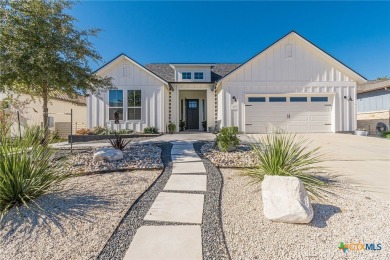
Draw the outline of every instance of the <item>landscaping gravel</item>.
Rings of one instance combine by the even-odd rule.
[[[79,177],[74,177],[66,181],[61,191],[44,195],[35,201],[42,210],[33,211],[25,207],[13,208],[3,219],[0,231],[0,258],[5,260],[14,259],[92,259],[96,258],[125,214],[133,203],[153,182],[160,174],[162,170],[137,170],[139,171],[118,172],[102,174],[97,174]]]
[[[242,144],[237,146],[237,149],[231,152],[224,152],[220,151],[216,146],[215,148],[214,142],[208,142],[203,145],[201,149],[201,153],[208,159],[217,167],[253,167],[257,164],[258,160],[256,155],[249,145]]]
[[[68,154],[63,171],[68,172],[77,173],[103,171],[109,171],[123,169],[151,169],[163,168],[163,164],[161,160],[161,149],[155,145],[149,144],[140,145],[135,144],[127,146],[123,151],[124,159],[112,162],[102,161],[93,162],[93,157],[94,153],[101,148],[91,148],[79,149],[74,152],[74,154]]]
[[[165,165],[165,169],[156,182],[137,200],[126,214],[99,256],[98,259],[123,259],[138,228],[144,225],[187,225],[189,224],[151,221],[144,221],[144,217],[150,208],[157,196],[164,188],[172,172],[172,164],[170,152],[172,145],[168,143],[161,144],[162,152],[162,159]],[[217,169],[207,160],[203,158],[203,162],[207,171],[208,176],[207,191],[205,195],[202,230],[203,256],[204,259],[229,259],[228,252],[224,240],[220,215],[220,195],[222,184],[222,177]],[[204,143],[195,143],[194,147],[201,157],[200,148]],[[190,193],[198,193],[196,192],[187,192]]]
[[[240,171],[236,169],[221,169],[224,181],[222,196],[222,222],[228,248],[232,259],[390,259],[390,235],[389,214],[390,204],[364,191],[343,182],[336,182],[330,189],[335,195],[321,202],[313,202],[314,218],[310,224],[289,224],[272,222],[264,218],[262,204],[260,184],[249,184],[249,177],[239,175]],[[357,251],[349,250],[345,253],[338,248],[339,242],[350,243],[381,243],[382,247],[380,251],[365,250]]]

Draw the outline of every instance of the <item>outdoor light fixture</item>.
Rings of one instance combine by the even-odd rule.
[[[350,97],[352,96],[344,96],[344,100],[345,99],[348,101],[352,101],[354,100]]]
[[[237,101],[237,100],[235,96],[233,96],[232,98],[236,103]]]

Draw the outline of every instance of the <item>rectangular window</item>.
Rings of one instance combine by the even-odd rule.
[[[191,79],[191,72],[182,72],[182,79]]]
[[[115,113],[118,112],[119,114],[119,120],[123,120],[123,90],[109,90],[109,120],[115,120]]]
[[[203,72],[195,72],[194,75],[194,79],[203,79]]]
[[[198,105],[198,102],[195,100],[191,101],[188,101],[188,108],[193,109],[197,109]]]
[[[248,97],[248,102],[263,102],[267,101],[265,99],[265,97]]]
[[[311,97],[311,102],[328,102],[328,97]]]
[[[290,97],[290,102],[307,102],[307,97]]]
[[[128,120],[141,120],[142,103],[141,94],[141,90],[128,90]]]
[[[269,102],[286,102],[286,97],[270,97],[269,100]]]

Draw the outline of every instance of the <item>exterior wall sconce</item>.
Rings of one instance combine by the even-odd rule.
[[[344,96],[344,100],[345,99],[348,101],[352,101],[354,100],[350,97],[352,96]]]
[[[232,98],[234,102],[237,102],[237,100],[235,96],[232,97]]]

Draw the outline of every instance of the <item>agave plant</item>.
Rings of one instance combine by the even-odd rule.
[[[319,147],[311,149],[309,148],[310,142],[303,137],[299,137],[295,134],[283,133],[281,134],[271,134],[264,137],[259,140],[260,142],[254,145],[253,148],[258,157],[259,163],[255,168],[245,171],[245,175],[252,177],[255,182],[259,182],[263,181],[265,175],[293,176],[299,178],[303,183],[310,196],[313,198],[321,198],[326,191],[324,187],[328,184],[312,174],[324,169],[323,167],[318,166],[324,156],[325,155],[319,152]]]
[[[42,143],[42,136],[45,134],[36,128],[27,130],[26,134],[23,138],[13,140],[5,137],[1,137],[0,152],[0,221],[8,210],[14,206],[19,205],[24,205],[29,207],[29,202],[34,202],[35,199],[44,194],[59,188],[59,184],[69,176],[60,172],[60,167],[61,161],[54,159],[54,150],[49,146]]]
[[[111,138],[109,141],[111,144],[113,148],[123,151],[127,145],[131,142],[131,140],[127,141],[121,137],[121,136],[116,133],[115,134],[115,139],[111,140]]]

